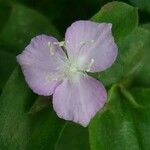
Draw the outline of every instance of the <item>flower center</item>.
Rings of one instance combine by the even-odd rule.
[[[86,74],[86,72],[90,72],[91,71],[91,67],[92,67],[94,63],[94,59],[93,58],[89,61],[89,65],[88,63],[86,68],[83,68],[81,67],[83,63],[84,65],[84,59],[79,58],[81,59],[78,62],[69,60],[69,57],[66,61],[66,62],[64,66],[63,71],[65,76],[71,78],[69,77],[73,77],[73,76],[81,73]],[[63,41],[61,42],[48,42],[48,47],[50,51],[51,56],[52,55],[55,55],[55,52],[54,45],[59,45],[59,46],[64,48],[65,49],[66,49],[65,44],[65,42]],[[86,44],[90,44],[94,42],[94,40],[90,40],[92,41],[81,42],[80,44],[82,45]]]
[[[66,66],[64,68],[64,72],[65,76],[70,77],[68,78],[72,77],[78,73],[81,72],[78,68],[76,64],[72,62],[70,62],[69,60],[66,62]]]
[[[71,66],[73,67],[70,67],[70,73],[74,73],[78,71],[76,67],[75,66]]]

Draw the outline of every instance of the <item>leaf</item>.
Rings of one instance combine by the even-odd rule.
[[[101,6],[111,0],[81,0],[75,0],[71,1],[65,0],[46,0],[42,1],[40,0],[36,0],[36,4],[34,1],[20,0],[16,0],[14,1],[22,2],[29,7],[35,8],[36,9],[49,18],[54,22],[56,26],[59,30],[64,32],[66,29],[66,27],[70,25],[73,21],[81,19],[87,19],[96,12],[95,11],[99,10],[100,6]]]
[[[35,114],[31,117],[30,125],[29,125],[31,133],[30,134],[30,139],[26,147],[27,150],[31,150],[35,149],[39,150],[48,149],[53,150],[54,148],[60,133],[64,125],[65,121],[58,118],[58,117],[53,110],[53,108],[51,104],[50,106]]]
[[[141,27],[150,31],[150,23],[145,23],[147,24],[142,24],[142,26]]]
[[[1,18],[0,25],[0,32],[2,30],[10,15],[11,8],[10,7],[10,6],[5,3],[6,2],[0,1],[0,20]]]
[[[140,28],[137,28],[121,42],[118,45],[118,56],[116,61],[112,66],[112,67],[103,72],[100,72],[97,77],[98,79],[103,81],[104,85],[109,86],[116,83],[117,82],[126,82],[125,85],[127,82],[127,80],[132,81],[132,79],[137,78],[140,80],[142,79],[137,77],[139,72],[141,72],[146,68],[145,72],[146,71],[149,72],[149,66],[147,62],[145,62],[145,55],[149,56],[148,53],[149,53],[148,46],[150,43],[150,32],[144,29]]]
[[[141,68],[138,72],[136,76],[134,78],[134,84],[137,86],[150,87],[150,79],[149,81],[150,77],[150,65],[149,67],[150,61],[149,57],[150,55],[150,48],[149,50],[150,46],[150,30],[147,30],[147,32],[149,35],[145,41],[148,40],[148,43],[144,45],[146,46],[142,47],[144,48],[144,53],[143,51],[144,55],[143,60],[142,59],[142,64],[143,64]]]
[[[0,91],[6,82],[8,78],[14,69],[16,65],[16,63],[15,56],[13,54],[6,52],[8,51],[2,50],[0,48],[0,70],[1,68],[0,75]]]
[[[131,117],[126,110],[127,109],[123,102],[121,95],[118,93],[118,89],[115,85],[110,89],[109,94],[108,104],[105,107],[104,111],[100,113],[100,111],[97,115],[93,120],[90,125],[89,130],[90,138],[91,150],[96,150],[100,149],[105,150],[105,149],[118,150],[122,149],[123,150],[130,150],[130,149],[134,150],[138,150],[139,148],[137,139],[134,128],[133,122],[131,121]]]
[[[134,6],[138,7],[142,10],[146,11],[146,12],[150,13],[150,4],[149,0],[129,0]]]
[[[150,116],[149,118],[150,114],[150,100],[149,102],[150,94],[150,88],[145,88],[139,89],[141,88],[134,88],[136,89],[132,89],[131,92],[135,98],[138,103],[146,107],[145,108],[144,110],[136,110],[136,111],[131,109],[131,112],[133,112],[133,119],[134,119],[137,130],[142,147],[142,149],[147,150],[149,150],[150,146],[150,139],[148,138],[150,135]]]
[[[125,3],[121,2],[120,2],[114,1],[116,2],[111,2],[103,6],[99,12],[90,19],[97,22],[105,22],[112,23],[113,26],[112,31],[113,29],[113,34],[117,43],[119,43],[120,40],[125,38],[136,26],[137,28],[138,22],[138,16],[137,9]]]
[[[21,74],[19,70],[17,69],[16,69],[13,74],[12,74],[3,91],[0,98],[0,144],[2,149],[22,149],[20,148],[26,145],[29,134],[29,128],[27,127],[28,121],[26,113],[27,113],[29,105],[31,105],[31,104],[35,98],[34,94],[29,89],[25,83]]]
[[[145,106],[145,108],[137,108],[133,107],[131,103],[121,94],[117,86],[113,86],[110,90],[109,93],[109,97],[108,102],[104,108],[103,111],[98,113],[91,123],[89,128],[90,142],[91,146],[91,150],[100,150],[98,149],[106,150],[104,149],[118,150],[122,149],[123,150],[148,150],[150,146],[150,139],[148,138],[150,134],[150,117],[149,119],[150,111],[150,102],[149,100],[150,90],[149,88],[145,89],[132,89],[131,92],[134,98],[140,105]]]
[[[40,34],[48,34],[59,38],[57,30],[55,28],[49,20],[37,12],[33,10],[22,5],[13,3],[13,5],[11,5],[12,9],[11,10],[11,14],[7,22],[0,35],[0,44],[7,49],[15,54],[17,54],[21,52],[30,41],[32,37],[33,37]]]
[[[141,52],[142,59],[140,63],[140,67],[136,70],[138,71],[135,70],[134,75],[132,75],[133,80],[133,84],[136,86],[150,87],[150,65],[149,67],[150,59],[149,61],[150,51],[149,49],[150,45],[150,30],[146,29],[144,29],[140,28],[144,31],[143,32],[141,36],[142,38],[143,36],[143,41],[144,41],[143,45],[143,49],[142,47],[140,54]],[[142,45],[142,40],[140,41],[138,38],[136,39],[138,42],[139,44],[141,41],[141,43]],[[136,48],[138,45],[137,43]],[[138,34],[137,36],[139,36]]]
[[[27,86],[23,78],[21,71],[17,68],[13,73],[7,83],[1,95],[0,100],[0,143],[1,149],[18,150],[29,149],[27,150],[39,149],[37,150],[49,149],[53,149],[58,136],[60,131],[64,124],[64,121],[60,120],[56,115],[53,110],[51,105],[48,107],[32,115],[28,113],[37,96],[34,94],[32,92]]]
[[[34,114],[42,110],[47,107],[49,107],[51,98],[50,97],[42,96],[38,96],[38,97],[32,106],[29,111],[29,114]]]
[[[62,130],[62,131],[59,138],[58,139],[57,144],[56,142],[55,150],[85,150],[83,149],[87,150],[90,150],[88,140],[88,132],[87,128],[83,128],[83,127],[74,123],[68,122],[67,122],[63,129]]]

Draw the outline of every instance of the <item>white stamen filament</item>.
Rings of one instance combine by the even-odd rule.
[[[87,70],[85,71],[89,72],[94,62],[94,59],[91,59],[90,63]]]
[[[68,43],[68,41],[60,41],[62,42],[53,42],[54,45],[59,45],[57,46],[63,47],[63,49],[67,56],[68,56],[67,53],[66,42]]]
[[[53,42],[53,44],[58,45],[61,47],[65,45],[65,41],[60,41],[62,42]]]
[[[54,47],[51,42],[48,42],[48,47],[50,50],[50,54],[53,55],[54,55],[55,50]]]

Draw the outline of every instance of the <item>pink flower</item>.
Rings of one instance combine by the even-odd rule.
[[[117,54],[117,47],[114,41],[111,30],[112,26],[110,23],[97,23],[90,21],[76,21],[67,29],[64,42],[59,42],[53,37],[45,35],[40,35],[33,38],[30,43],[21,54],[17,56],[18,63],[20,64],[27,83],[32,90],[36,93],[40,95],[48,96],[53,94],[53,105],[54,109],[59,117],[64,119],[73,121],[82,125],[85,127],[87,126],[91,119],[96,113],[99,110],[103,107],[105,103],[107,98],[107,94],[105,89],[103,85],[98,81],[92,77],[88,76],[86,72],[99,72],[104,70],[112,65],[116,58]]]

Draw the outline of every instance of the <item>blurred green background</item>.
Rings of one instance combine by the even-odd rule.
[[[150,7],[150,0],[126,0],[118,2],[114,2],[110,0],[0,0],[0,95],[0,150],[91,150],[149,150],[150,148],[150,70]],[[25,47],[30,41],[32,37],[41,34],[53,35],[60,40],[63,40],[66,28],[73,22],[81,19],[88,20],[90,19],[97,22],[111,22],[113,25],[113,33],[116,42],[119,48],[119,55],[115,64],[109,69],[101,73],[91,75],[102,81],[107,88],[109,95],[108,101],[103,110],[98,113],[91,122],[88,128],[84,128],[74,123],[68,122],[58,118],[53,110],[50,98],[38,96],[31,91],[26,84],[21,71],[16,62],[15,56],[23,51]],[[109,2],[113,3],[107,4]]]

